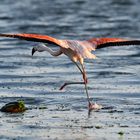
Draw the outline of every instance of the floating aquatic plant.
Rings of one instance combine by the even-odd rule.
[[[26,109],[24,101],[15,101],[17,102],[12,102],[8,103],[1,108],[0,111],[5,112],[13,113],[17,113],[24,112]]]

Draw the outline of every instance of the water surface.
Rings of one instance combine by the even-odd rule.
[[[139,46],[119,47],[102,49],[95,52],[98,58],[97,60],[86,60],[85,65],[89,80],[88,86],[91,99],[104,106],[103,110],[91,112],[90,117],[88,114],[86,96],[84,92],[84,86],[80,85],[72,86],[68,86],[64,91],[59,91],[59,87],[66,81],[81,81],[82,77],[79,71],[66,56],[54,57],[47,53],[36,53],[34,57],[31,56],[31,52],[32,46],[37,45],[36,43],[23,41],[15,39],[0,38],[0,107],[9,102],[14,101],[21,100],[25,101],[26,106],[31,109],[21,114],[14,114],[0,113],[0,139],[38,139],[42,140],[51,139],[69,140],[74,139],[86,140],[121,139],[139,139],[140,135],[140,62],[140,51]],[[46,0],[26,0],[22,1],[16,0],[12,1],[8,0],[0,1],[0,33],[17,33],[21,32],[28,33],[38,33],[45,34],[62,39],[88,39],[94,37],[126,37],[139,38],[140,34],[140,8],[139,10],[140,1],[136,0],[110,0],[106,1],[102,0],[98,1],[88,0],[60,0]],[[118,135],[119,132],[124,132],[123,136]]]

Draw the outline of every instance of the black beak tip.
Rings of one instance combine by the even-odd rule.
[[[32,57],[36,51],[34,47],[32,50]]]

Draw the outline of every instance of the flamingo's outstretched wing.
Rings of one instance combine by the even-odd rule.
[[[94,44],[95,49],[99,49],[112,46],[117,46],[132,45],[140,45],[140,40],[133,40],[118,38],[94,38],[86,41],[89,42],[93,44]]]
[[[61,46],[60,41],[57,39],[46,35],[34,34],[18,33],[20,34],[0,34],[0,37],[6,37],[17,38],[29,41],[39,42],[52,44],[56,45]]]

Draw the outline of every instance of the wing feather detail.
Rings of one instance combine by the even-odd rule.
[[[5,37],[16,38],[24,40],[38,42],[47,43],[57,45],[61,46],[60,45],[60,43],[58,39],[45,35],[35,34],[28,34],[24,33],[20,33],[18,34],[0,34],[1,37]]]
[[[99,49],[107,47],[116,46],[121,46],[136,45],[140,45],[140,40],[133,40],[129,39],[115,38],[94,38],[87,41],[94,44],[96,44],[96,45],[95,49]]]
[[[93,38],[89,40],[84,41],[72,40],[61,40],[48,36],[49,35],[33,34],[19,33],[17,34],[0,34],[0,37],[7,37],[16,38],[29,41],[39,42],[53,44],[59,46],[63,49],[70,49],[76,53],[78,55],[83,58],[89,58],[93,59],[96,58],[94,54],[90,53],[96,49],[99,49],[112,46],[116,46],[133,45],[140,45],[140,40],[134,40],[118,38]]]

